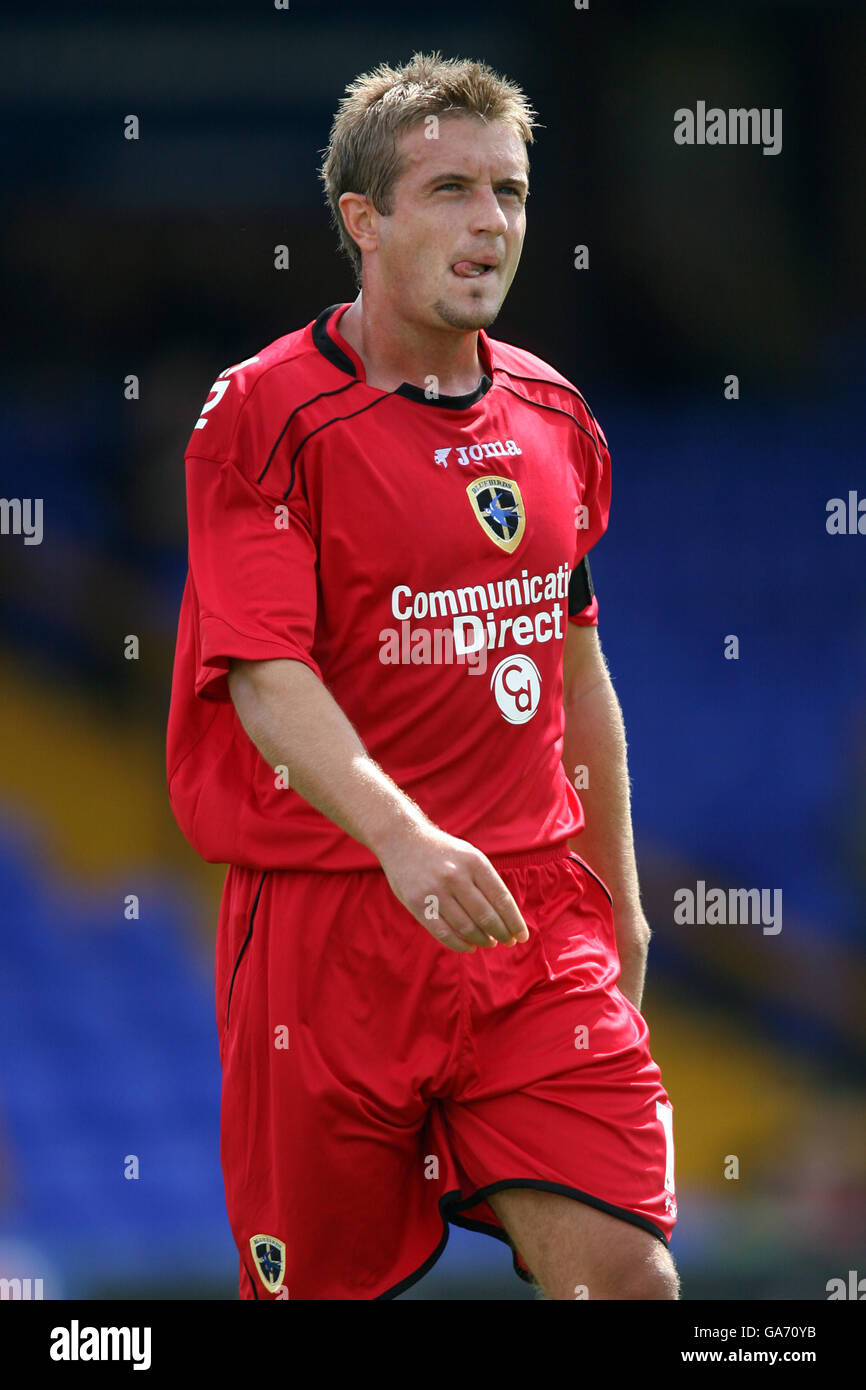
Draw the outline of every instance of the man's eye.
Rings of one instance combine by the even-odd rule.
[[[452,188],[458,188],[461,186],[453,181],[449,183],[444,183],[438,186],[437,187],[437,191],[441,189]]]

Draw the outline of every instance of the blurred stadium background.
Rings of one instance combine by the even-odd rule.
[[[182,450],[216,373],[355,292],[330,230],[315,170],[342,86],[362,69],[422,48],[482,58],[522,83],[540,111],[524,262],[493,333],[549,358],[583,389],[609,436],[614,464],[611,529],[592,557],[603,643],[626,715],[642,881],[654,932],[644,1010],[675,1113],[680,1218],[673,1245],[688,1298],[824,1299],[827,1279],[866,1269],[863,1091],[866,875],[866,537],[827,535],[826,501],[866,487],[863,459],[864,294],[862,145],[866,32],[858,6],[811,3],[656,4],[404,5],[154,3],[133,7],[74,3],[0,24],[5,177],[0,496],[44,498],[43,544],[0,536],[0,1056],[0,1276],[43,1277],[45,1297],[236,1298],[236,1256],[225,1216],[218,1148],[219,1072],[212,995],[213,936],[224,869],[199,862],[172,822],[164,780],[164,736],[175,628],[186,565]],[[454,1228],[444,1257],[407,1298],[526,1298],[504,1245]],[[710,105],[783,108],[783,150],[676,147],[672,112],[702,99]],[[696,883],[783,889],[784,930],[675,925],[672,893]],[[722,658],[727,634],[740,636],[740,660]],[[739,375],[740,400],[723,399],[726,374]],[[290,247],[290,270],[274,269],[275,244]],[[140,117],[140,140],[122,138],[126,115]],[[575,245],[589,246],[589,271],[573,269]],[[140,660],[123,659],[127,634],[140,637]],[[126,1156],[138,1155],[140,1178],[124,1178]],[[129,374],[140,378],[139,400],[123,396]],[[127,895],[140,898],[140,919],[126,920]],[[729,1155],[739,1157],[739,1179],[724,1177]]]

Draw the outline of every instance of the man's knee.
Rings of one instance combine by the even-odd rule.
[[[605,1280],[611,1291],[603,1296],[616,1299],[651,1301],[679,1299],[679,1278],[671,1256],[665,1248],[659,1245],[658,1252],[644,1262],[633,1262],[627,1265],[620,1264],[610,1272]]]
[[[582,1260],[577,1261],[577,1275],[585,1282],[572,1282],[570,1275],[564,1277],[561,1270],[551,1273],[545,1297],[558,1300],[618,1300],[649,1301],[678,1300],[680,1290],[679,1277],[670,1254],[663,1246],[659,1245],[658,1250],[643,1258],[613,1249],[607,1255],[595,1259],[588,1270]]]
[[[679,1280],[672,1257],[663,1242],[647,1232],[606,1213],[595,1210],[565,1196],[524,1189],[506,1189],[489,1199],[546,1300],[598,1299],[655,1301],[679,1299]]]

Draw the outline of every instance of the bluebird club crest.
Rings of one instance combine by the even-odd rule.
[[[250,1247],[260,1276],[267,1291],[274,1292],[281,1287],[285,1270],[285,1243],[275,1237],[259,1233],[250,1238]]]
[[[501,548],[508,553],[514,552],[525,532],[525,512],[518,484],[512,479],[489,475],[473,480],[466,489],[475,516],[485,533]]]

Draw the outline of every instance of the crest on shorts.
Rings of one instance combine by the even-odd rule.
[[[525,511],[521,494],[517,483],[512,479],[490,475],[472,480],[466,490],[475,516],[484,531],[500,548],[509,553],[516,549],[525,531]]]
[[[286,1250],[285,1243],[277,1238],[266,1234],[260,1234],[250,1237],[250,1246],[261,1280],[268,1292],[274,1292],[281,1287],[285,1270],[285,1258]]]

